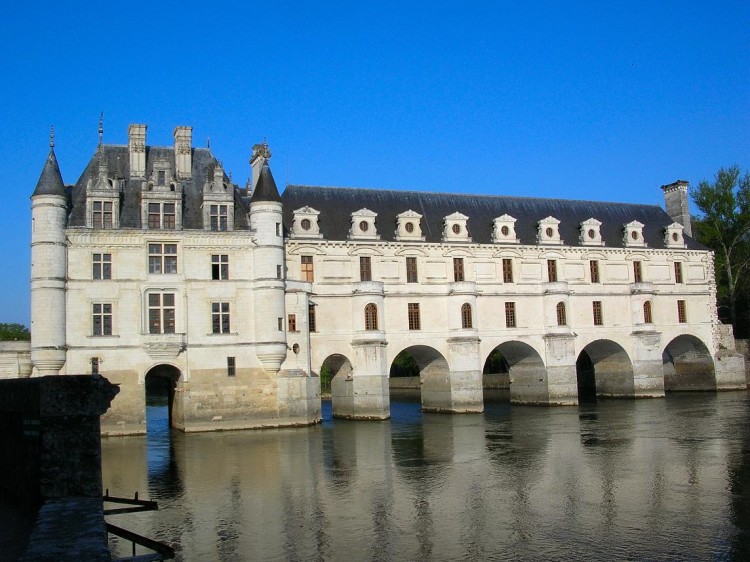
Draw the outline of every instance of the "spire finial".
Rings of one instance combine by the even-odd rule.
[[[54,148],[55,143],[54,142],[55,131],[54,130],[54,125],[51,125],[50,132],[50,148]]]
[[[210,137],[207,137],[207,148],[210,149]]]
[[[104,133],[103,124],[103,112],[100,112],[99,125],[98,131],[99,139],[99,144],[101,145],[103,141],[103,131]]]

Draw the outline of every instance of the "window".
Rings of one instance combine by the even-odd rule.
[[[157,172],[157,185],[160,186],[165,186],[166,180],[166,172],[162,170]]]
[[[594,325],[603,325],[603,318],[602,301],[593,301],[592,305],[593,313],[593,319]]]
[[[236,361],[235,357],[227,357],[227,374],[230,378],[236,376]]]
[[[419,303],[408,303],[408,324],[409,330],[420,330],[420,310]]]
[[[283,331],[283,319],[282,317],[278,317],[277,320],[277,330],[279,331]]]
[[[281,236],[281,223],[276,223],[276,236]]]
[[[599,265],[597,260],[590,260],[590,267],[591,283],[600,283],[599,270]]]
[[[311,221],[308,219],[303,219],[300,224],[302,229],[306,231],[311,229]]]
[[[360,256],[360,281],[371,281],[372,276],[371,273],[371,258],[368,256]]]
[[[682,264],[681,262],[674,262],[675,279],[675,283],[679,284],[683,283]]]
[[[302,280],[308,282],[314,282],[313,256],[305,256],[304,254],[301,258],[301,272]]]
[[[566,326],[567,324],[566,311],[566,307],[564,302],[560,302],[556,305],[556,309],[557,325],[560,326]]]
[[[406,269],[407,283],[418,283],[417,264],[417,257],[406,257]]]
[[[148,229],[175,229],[176,221],[176,216],[175,211],[176,207],[174,203],[148,203]]]
[[[516,315],[515,302],[505,302],[505,311],[506,327],[511,328],[516,327]]]
[[[93,270],[93,279],[98,280],[107,280],[111,279],[111,254],[107,253],[94,253],[92,258]]]
[[[222,205],[212,204],[210,207],[210,231],[228,231],[228,205]],[[277,225],[277,236],[278,234],[278,223]]]
[[[92,225],[94,229],[113,229],[113,202],[94,201],[93,204]]]
[[[277,265],[276,268],[276,278],[278,279],[282,279],[282,267],[281,265]]]
[[[365,306],[365,330],[378,330],[377,306],[374,303],[370,303]]]
[[[225,302],[214,302],[212,305],[212,334],[225,334],[230,332],[230,318],[229,303]]]
[[[686,300],[677,300],[678,320],[679,323],[687,323],[686,306]]]
[[[644,323],[649,324],[653,323],[652,314],[652,306],[650,301],[646,301],[643,305],[643,313]]]
[[[228,271],[228,255],[211,255],[212,271],[212,280],[225,280],[229,278]]]
[[[513,276],[512,259],[504,258],[502,261],[503,283],[513,283]]]
[[[548,282],[557,282],[557,269],[556,260],[547,260],[548,278]]]
[[[294,314],[289,314],[288,317],[288,331],[291,332],[295,332],[297,331],[296,320],[296,315]]]
[[[642,282],[643,279],[642,274],[642,265],[640,261],[633,261],[634,282],[638,283]]]
[[[308,326],[310,332],[316,332],[316,312],[314,304],[308,304]]]
[[[100,358],[98,357],[91,357],[91,375],[99,375],[100,373],[99,366],[100,368]]]
[[[453,224],[452,227],[452,232],[457,235],[460,234],[461,230],[461,226],[458,224]]]
[[[150,334],[160,334],[175,333],[175,295],[172,293],[150,293],[148,296],[148,322]]]
[[[454,282],[461,282],[465,280],[464,275],[464,262],[463,258],[453,258],[454,278]]]
[[[93,336],[103,336],[112,335],[112,307],[111,303],[95,303],[93,306]]]
[[[472,309],[470,303],[464,303],[461,308],[461,312],[462,326],[463,329],[471,329],[473,326]]]
[[[153,243],[148,245],[149,253],[149,273],[154,274],[177,274],[177,244],[171,244]]]

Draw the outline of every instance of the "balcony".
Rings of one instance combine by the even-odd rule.
[[[472,281],[460,281],[458,282],[453,282],[449,284],[449,294],[454,295],[477,295],[476,283]]]
[[[150,357],[154,359],[164,359],[175,358],[186,348],[186,339],[185,334],[179,333],[169,333],[165,334],[142,334],[141,339],[143,347]]]
[[[638,282],[630,284],[630,291],[632,295],[643,294],[654,294],[655,290],[653,284],[649,282]]]
[[[383,282],[377,281],[361,281],[352,284],[352,294],[373,295],[378,295],[382,296],[384,293],[384,286]]]
[[[569,295],[570,293],[567,281],[557,281],[553,282],[548,282],[543,284],[543,293],[551,295]]]

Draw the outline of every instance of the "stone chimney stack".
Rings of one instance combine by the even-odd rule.
[[[266,140],[262,143],[255,144],[252,149],[252,154],[250,159],[250,163],[252,170],[252,189],[255,190],[260,174],[265,163],[272,156]]]
[[[177,126],[174,130],[174,145],[176,172],[177,179],[190,179],[192,174],[192,159],[191,154],[192,132],[192,127],[182,126]]]
[[[145,178],[146,172],[146,133],[147,125],[131,124],[128,129],[128,144],[130,163],[130,178]]]
[[[692,238],[690,215],[688,201],[688,190],[689,182],[682,180],[678,180],[672,183],[660,186],[664,194],[667,214],[671,217],[674,222],[681,224],[684,228],[683,232]]]

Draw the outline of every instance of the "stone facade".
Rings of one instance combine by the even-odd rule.
[[[121,392],[102,422],[105,433],[144,432],[145,383],[156,376],[170,382],[172,426],[188,431],[310,424],[320,420],[319,371],[324,362],[335,374],[332,384],[334,416],[358,419],[383,419],[389,417],[389,374],[396,355],[406,350],[418,363],[423,409],[442,412],[480,412],[483,408],[483,379],[505,384],[514,403],[577,404],[581,391],[614,397],[660,397],[667,390],[740,388],[745,385],[740,356],[724,340],[716,315],[712,253],[690,238],[681,221],[688,202],[685,182],[663,186],[670,214],[655,206],[501,197],[291,186],[280,197],[267,163],[271,153],[263,143],[253,148],[252,177],[245,188],[233,184],[210,150],[190,147],[191,128],[176,127],[174,147],[148,147],[145,125],[132,125],[127,146],[101,145],[75,186],[63,185],[53,148],[32,198],[32,360],[37,374],[97,372],[120,385]]]

